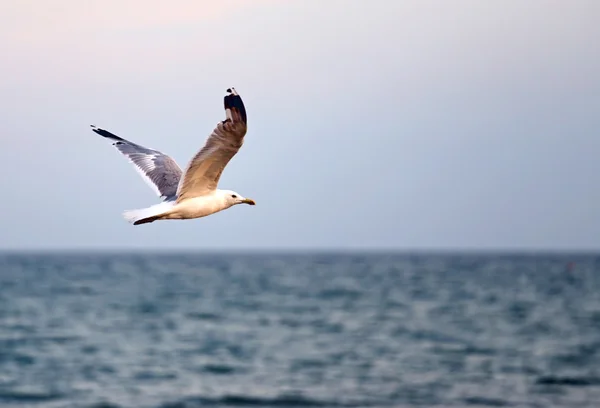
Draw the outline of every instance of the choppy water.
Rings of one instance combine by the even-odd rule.
[[[600,407],[600,257],[581,256],[273,255],[4,255],[0,255],[0,407],[141,407],[164,408],[260,406],[271,407],[432,407]],[[577,262],[570,272],[566,266],[569,261]]]

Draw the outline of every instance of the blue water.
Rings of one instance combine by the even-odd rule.
[[[145,407],[168,408],[261,406],[268,407],[600,407],[600,256],[422,255],[218,255],[169,254],[165,255],[0,254],[0,407]]]

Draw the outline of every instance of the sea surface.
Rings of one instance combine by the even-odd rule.
[[[162,408],[237,407],[600,407],[600,255],[334,254],[14,254],[0,254],[0,408],[25,407]]]

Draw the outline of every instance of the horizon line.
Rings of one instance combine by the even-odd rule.
[[[473,247],[469,248],[451,247],[416,247],[412,248],[404,247],[326,247],[318,248],[314,247],[250,248],[210,248],[188,247],[173,248],[153,247],[142,248],[138,247],[128,247],[124,248],[112,247],[87,247],[83,248],[71,247],[63,248],[0,248],[0,255],[11,254],[145,254],[167,255],[172,254],[280,254],[342,254],[346,255],[359,254],[381,254],[418,255],[422,254],[435,255],[463,255],[552,255],[600,255],[600,248],[563,248],[541,247],[491,247],[479,248]]]

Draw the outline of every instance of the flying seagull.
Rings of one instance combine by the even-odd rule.
[[[142,177],[162,200],[162,202],[147,208],[125,211],[123,215],[125,219],[134,225],[149,223],[159,220],[180,219],[193,219],[207,216],[239,204],[256,205],[252,199],[246,198],[234,191],[217,189],[218,182],[224,168],[241,147],[247,130],[247,117],[243,101],[234,88],[229,88],[224,99],[226,119],[218,123],[200,151],[193,157],[184,173],[172,158],[156,150],[150,149],[131,142],[105,130],[92,125],[93,131],[109,140],[118,151],[128,158]]]

